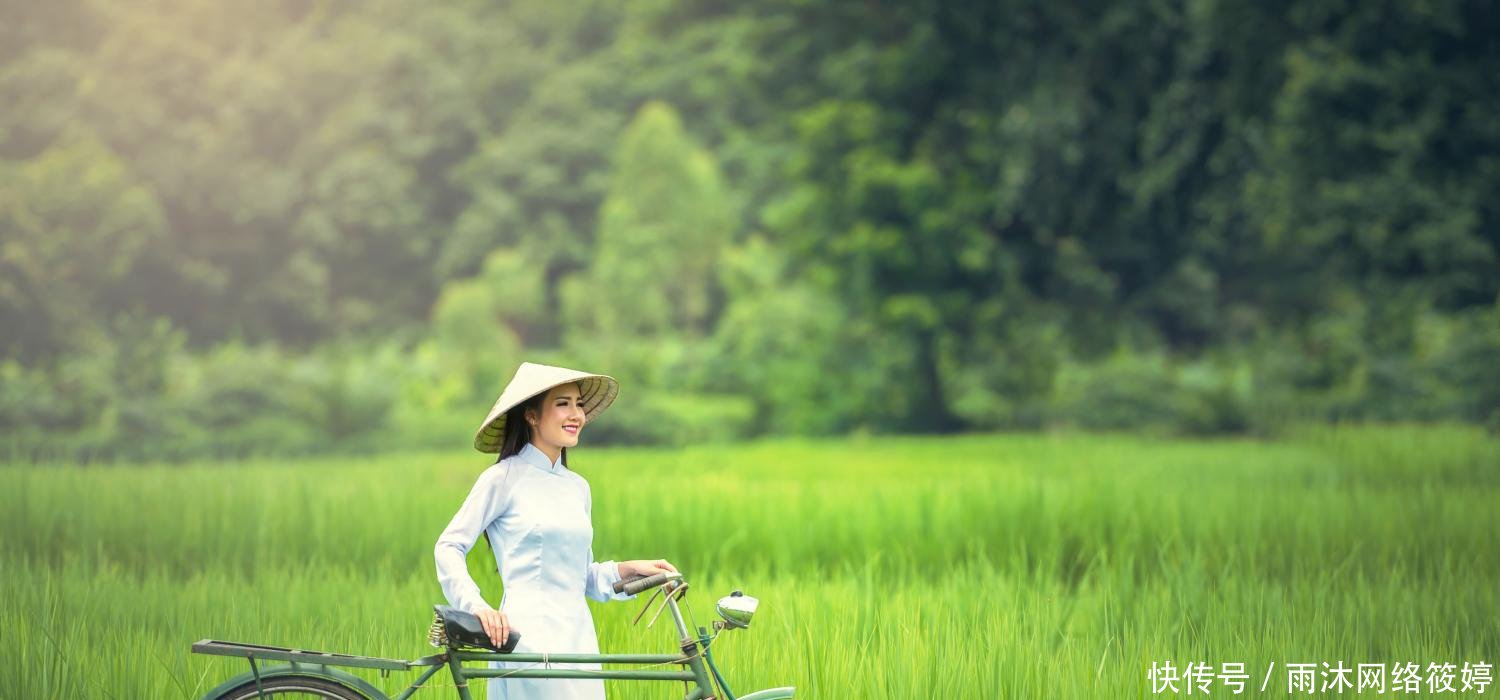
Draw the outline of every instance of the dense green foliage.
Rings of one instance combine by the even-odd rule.
[[[1277,663],[1271,690],[1281,694],[1285,663],[1493,663],[1500,655],[1497,530],[1500,526],[1500,441],[1472,427],[1310,430],[1285,441],[1179,440],[1052,434],[760,442],[733,447],[584,449],[572,457],[592,486],[596,553],[601,558],[667,557],[694,583],[685,600],[698,624],[708,624],[714,599],[737,587],[762,599],[753,627],[720,639],[718,657],[736,690],[795,683],[799,698],[1150,697],[1146,674],[1152,662],[1244,662],[1253,672],[1246,695],[1254,695],[1268,663]],[[485,462],[449,452],[240,464],[199,463],[70,469],[18,464],[0,471],[0,644],[0,697],[190,698],[246,667],[243,662],[190,655],[191,642],[211,638],[403,658],[424,656],[428,605],[441,599],[431,554],[435,540]],[[602,650],[666,653],[675,645],[670,626],[630,627],[641,602],[593,604]],[[501,595],[492,557],[481,546],[470,553],[470,569],[491,602]],[[611,698],[670,698],[677,687],[612,684]],[[414,676],[366,674],[392,691]],[[417,697],[452,698],[452,688],[433,687]]]
[[[627,410],[598,434],[611,441],[658,442],[790,432],[935,431],[1068,425],[1196,432],[1271,431],[1300,419],[1455,419],[1500,425],[1500,42],[1500,8],[1483,0],[1396,2],[1176,0],[1108,5],[1007,0],[997,3],[667,0],[548,3],[151,0],[127,5],[7,2],[0,43],[0,438],[9,454],[81,458],[281,451],[462,439],[522,357],[608,371],[626,381]]]

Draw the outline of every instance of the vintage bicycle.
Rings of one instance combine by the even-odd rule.
[[[793,697],[794,687],[771,688],[737,696],[733,694],[714,662],[710,647],[724,630],[747,629],[759,602],[737,590],[719,599],[715,607],[721,619],[712,622],[713,633],[701,626],[691,635],[678,604],[689,586],[680,573],[668,572],[616,582],[615,590],[633,595],[657,588],[636,618],[637,623],[661,594],[661,601],[648,627],[667,609],[679,632],[680,654],[619,654],[511,653],[520,636],[513,630],[504,647],[493,647],[474,615],[445,606],[437,606],[428,641],[443,651],[410,661],[202,639],[191,647],[194,653],[245,658],[251,669],[222,683],[203,696],[204,700],[249,700],[253,698],[324,698],[330,700],[406,700],[425,687],[436,674],[446,668],[461,700],[472,700],[468,680],[505,677],[683,682],[687,688],[684,700],[776,700]],[[393,671],[422,670],[417,679],[392,699],[366,680],[336,667],[375,669],[385,678]],[[646,668],[626,670],[578,669],[565,666],[584,663],[642,665]],[[519,669],[464,665],[495,661],[528,663]],[[651,667],[678,666],[674,671]]]

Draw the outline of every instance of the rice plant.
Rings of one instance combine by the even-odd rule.
[[[570,460],[594,487],[595,554],[600,558],[668,557],[693,581],[685,605],[706,625],[716,597],[739,587],[763,600],[753,628],[722,639],[715,652],[736,689],[796,684],[799,697],[1159,697],[1148,673],[1154,664],[1244,663],[1246,694],[1287,694],[1287,663],[1494,663],[1500,656],[1499,546],[1500,441],[1468,427],[1381,426],[1310,429],[1278,441],[1184,440],[1074,433],[770,441],[683,450],[581,448]],[[193,698],[243,667],[243,662],[188,654],[192,641],[211,638],[403,658],[423,656],[431,603],[442,601],[433,570],[431,545],[487,461],[476,455],[450,451],[358,458],[94,467],[46,464],[0,466],[0,641],[11,651],[0,664],[0,697]],[[593,605],[603,651],[667,652],[675,646],[670,625],[630,625],[643,601]],[[490,601],[499,602],[500,583],[482,543],[470,555],[470,568]],[[611,699],[680,697],[680,686],[610,682]],[[412,678],[361,674],[391,692]],[[452,689],[436,687],[417,697],[452,697]],[[1230,694],[1217,680],[1212,695]]]

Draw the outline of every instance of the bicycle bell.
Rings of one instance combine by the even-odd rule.
[[[716,605],[717,612],[722,617],[729,627],[738,628],[748,628],[752,617],[758,605],[758,599],[748,596],[735,589],[730,595],[720,598]]]

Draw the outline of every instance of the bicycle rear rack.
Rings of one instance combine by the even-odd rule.
[[[385,670],[408,670],[411,666],[410,661],[308,650],[211,640],[202,640],[192,645],[192,653],[226,656],[250,659],[253,667],[255,660],[272,660]]]

